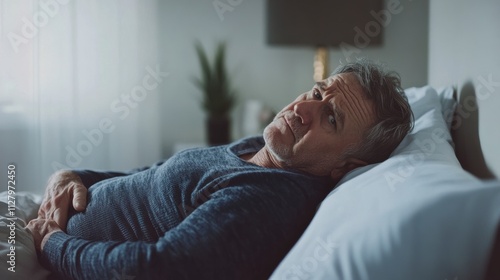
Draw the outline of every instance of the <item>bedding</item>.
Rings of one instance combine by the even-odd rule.
[[[51,273],[42,267],[38,262],[33,240],[31,234],[24,229],[28,221],[36,217],[41,200],[41,196],[24,192],[19,192],[15,194],[15,200],[9,199],[6,191],[0,194],[0,263],[1,261],[0,279],[39,280],[46,279]],[[9,201],[15,201],[15,217],[9,216]],[[15,245],[15,250],[11,250],[11,245]],[[14,237],[9,239],[10,235]],[[14,240],[15,244],[11,241]]]
[[[406,89],[406,93],[415,116],[415,127],[386,161],[356,169],[347,174],[321,204],[313,220],[299,240],[273,273],[271,279],[432,279],[481,279],[485,273],[497,226],[500,219],[500,185],[498,181],[483,182],[463,170],[454,153],[452,140],[449,131],[454,112],[453,88],[444,88],[437,91],[430,87]]]

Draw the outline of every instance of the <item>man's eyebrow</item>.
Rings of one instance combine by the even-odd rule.
[[[327,86],[325,82],[323,81],[319,81],[315,83],[315,86],[321,89],[321,90],[325,90],[325,89]]]

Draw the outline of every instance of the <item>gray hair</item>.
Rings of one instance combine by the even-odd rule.
[[[357,145],[351,147],[341,156],[345,159],[350,158],[356,158],[364,161],[369,164],[383,161],[388,158],[403,139],[413,129],[413,114],[404,91],[401,86],[400,76],[395,72],[386,72],[381,66],[363,58],[356,61],[341,65],[335,69],[332,75],[344,73],[353,73],[357,75],[360,83],[368,99],[374,101],[376,116],[375,124],[368,130],[363,135],[361,142]]]

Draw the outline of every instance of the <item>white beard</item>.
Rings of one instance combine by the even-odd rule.
[[[263,136],[267,150],[269,151],[274,158],[276,160],[282,163],[286,166],[290,165],[289,164],[289,163],[284,156],[292,154],[291,153],[290,148],[285,146],[277,147],[278,145],[273,142],[270,135],[270,134],[274,132],[269,132],[269,126],[264,129]]]

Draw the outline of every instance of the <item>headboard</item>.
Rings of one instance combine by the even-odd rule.
[[[475,2],[464,0],[443,0],[441,1],[430,1],[429,34],[429,67],[428,76],[429,84],[435,87],[452,85],[456,87],[459,103],[456,114],[453,133],[456,146],[456,153],[463,167],[478,177],[485,178],[500,177],[500,150],[498,146],[500,142],[500,64],[500,36],[497,28],[500,24],[500,2],[493,0]]]

